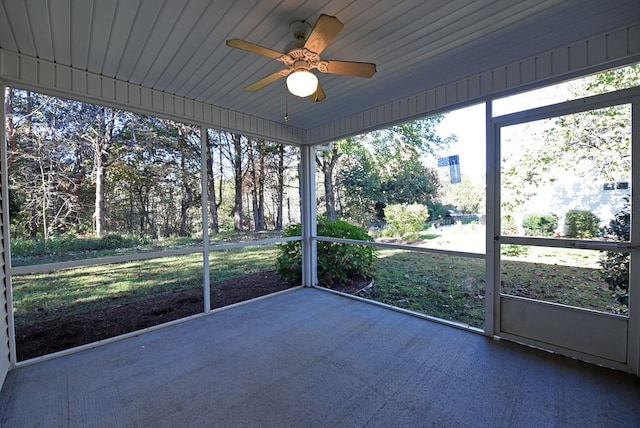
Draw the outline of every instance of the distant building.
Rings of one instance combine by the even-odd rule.
[[[562,234],[566,233],[565,222],[566,213],[570,210],[584,210],[592,212],[599,218],[601,227],[607,225],[624,206],[624,197],[630,195],[631,189],[630,180],[622,178],[613,182],[607,182],[600,180],[590,180],[572,174],[568,174],[555,182],[538,188],[537,193],[529,202],[520,208],[516,214],[517,222],[520,226],[523,215],[530,213],[552,213],[558,215],[558,231]]]

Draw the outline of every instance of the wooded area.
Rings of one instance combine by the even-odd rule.
[[[7,89],[5,95],[10,197],[11,229],[13,238],[44,239],[65,234],[103,236],[110,233],[157,237],[200,235],[201,228],[201,160],[200,127],[18,89]],[[209,205],[208,210],[210,232],[279,229],[298,218],[297,148],[223,131],[208,129],[206,178]]]
[[[48,241],[51,237],[68,235],[102,237],[109,234],[135,235],[154,239],[164,237],[196,237],[200,235],[202,222],[201,195],[201,171],[205,171],[210,235],[225,232],[277,230],[299,221],[300,203],[298,175],[299,152],[295,147],[220,130],[209,129],[205,149],[206,166],[201,168],[200,127],[8,87],[5,94],[7,121],[11,232],[13,238]],[[446,147],[455,137],[441,138],[435,131],[444,115],[438,115],[336,142],[326,151],[317,151],[320,214],[334,220],[338,216],[364,226],[372,220],[384,218],[384,206],[396,203],[420,203],[434,211],[438,209],[440,184],[436,170],[425,166],[423,157]]]

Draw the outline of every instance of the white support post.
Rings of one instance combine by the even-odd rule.
[[[500,328],[500,255],[498,237],[500,233],[500,187],[499,183],[500,157],[499,133],[496,129],[492,116],[492,102],[490,98],[486,103],[486,116],[485,120],[486,134],[486,236],[486,251],[485,268],[486,272],[485,295],[485,312],[484,331],[486,335],[492,336],[498,333]]]
[[[629,285],[629,297],[628,306],[629,316],[628,320],[627,361],[630,370],[637,375],[640,375],[640,249],[640,205],[640,168],[637,168],[640,164],[640,103],[637,99],[632,104],[632,111],[631,124],[632,128],[631,141],[632,170],[631,175],[631,213],[630,246]]]
[[[300,182],[302,203],[301,210],[302,240],[302,285],[308,287],[317,285],[317,246],[316,207],[315,157],[315,151],[314,147],[305,145],[300,148],[301,155],[300,174]]]
[[[202,228],[203,258],[203,275],[204,313],[211,311],[210,292],[210,278],[209,255],[209,241],[208,195],[208,170],[207,145],[208,135],[206,126],[202,126],[200,131],[201,147],[201,192]]]

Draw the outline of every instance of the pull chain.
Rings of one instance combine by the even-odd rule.
[[[285,122],[288,122],[290,119],[290,117],[288,113],[288,92],[285,85],[285,114],[284,118]]]

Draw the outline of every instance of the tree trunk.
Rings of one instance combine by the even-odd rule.
[[[248,148],[248,155],[250,164],[252,205],[254,225],[254,231],[261,231],[266,229],[264,202],[265,162],[266,153],[265,152],[265,144],[263,140],[256,140],[256,151],[253,147],[253,141],[250,141]]]
[[[333,168],[325,168],[323,172],[324,172],[324,179],[325,199],[326,215],[329,220],[335,220],[336,218],[335,200],[333,178],[332,179],[333,172]]]
[[[5,113],[5,129],[8,145],[7,166],[10,171],[17,149],[17,136],[13,121],[13,115],[12,92],[9,87],[5,87],[4,109]]]
[[[105,181],[104,174],[103,156],[96,154],[94,166],[95,172],[95,194],[94,217],[94,232],[97,237],[102,237],[102,228],[103,220],[102,218],[104,210],[104,185]]]
[[[207,141],[206,140],[207,156],[206,160],[207,164],[207,188],[209,216],[209,224],[210,232],[215,234],[219,233],[218,205],[216,199],[216,190],[215,179],[213,170],[214,166],[213,159],[213,142],[208,139],[206,135]]]
[[[186,149],[184,140],[181,140],[180,146],[181,156],[181,168],[182,180],[185,193],[182,198],[181,205],[181,218],[180,223],[179,236],[183,237],[188,235],[187,234],[188,210],[193,206],[193,191],[190,185],[189,178],[189,174],[186,165],[185,156],[186,158]]]
[[[334,145],[330,152],[324,152],[321,159],[316,154],[316,161],[322,170],[324,178],[325,201],[326,215],[329,220],[335,220],[337,216],[336,212],[335,195],[335,191],[333,177],[335,166],[340,155],[336,145]]]
[[[135,193],[130,189],[129,188],[128,194],[129,210],[129,214],[127,220],[128,227],[128,231],[131,235],[132,234],[134,233],[135,224],[134,224],[135,202]]]
[[[139,232],[140,236],[144,236],[144,233],[146,221],[146,205],[144,199],[143,191],[140,187],[137,192],[139,207],[139,216],[140,214],[139,223]]]
[[[283,226],[284,200],[284,144],[280,143],[278,146],[278,155],[277,178],[276,201],[277,206],[276,209],[276,219],[275,230],[282,230]]]
[[[242,159],[242,143],[240,134],[232,134],[233,142],[233,157],[234,179],[234,186],[235,190],[234,201],[234,206],[232,212],[234,220],[234,231],[243,231],[243,182]]]
[[[259,224],[258,215],[259,217],[258,208],[257,183],[256,156],[253,145],[255,141],[249,140],[247,147],[247,155],[249,163],[249,172],[251,180],[250,185],[250,189],[251,209],[253,218],[254,230],[258,231],[258,222]]]
[[[257,193],[258,203],[257,209],[258,213],[257,217],[258,221],[256,222],[255,229],[257,231],[266,230],[265,211],[265,198],[264,194],[265,180],[265,159],[267,155],[265,148],[265,144],[264,140],[258,140],[258,149],[259,159],[258,184],[257,182],[258,189]]]
[[[100,122],[98,131],[95,137],[94,148],[95,190],[94,228],[95,235],[100,238],[103,234],[103,220],[105,205],[104,206],[105,182],[105,175],[108,159],[108,153],[113,137],[113,131],[115,123],[115,111],[108,108],[101,108],[99,115]]]
[[[31,215],[29,224],[30,230],[30,239],[37,239],[38,229],[38,205],[36,193],[32,190],[30,206]],[[33,129],[31,117],[31,114],[29,114],[26,119],[25,133],[30,141],[32,150],[34,144]],[[32,111],[32,101],[31,99],[32,93],[27,91],[27,109],[26,111],[30,113]],[[30,179],[30,189],[35,189],[36,183],[33,175]],[[35,170],[35,166],[31,165],[32,170]]]

